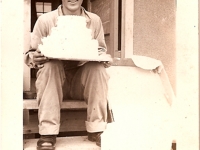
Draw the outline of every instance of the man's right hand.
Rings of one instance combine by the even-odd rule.
[[[41,68],[45,65],[42,65],[50,60],[42,54],[40,50],[37,49],[34,53],[33,56],[33,61],[38,68]]]

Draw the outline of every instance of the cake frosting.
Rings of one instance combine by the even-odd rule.
[[[47,57],[58,58],[70,58],[82,58],[94,58],[98,57],[98,41],[94,39],[92,39],[91,30],[86,27],[86,19],[85,17],[77,16],[58,16],[56,26],[51,29],[51,33],[47,37],[43,37],[42,40],[42,45],[41,43],[38,47],[42,54],[43,54]]]

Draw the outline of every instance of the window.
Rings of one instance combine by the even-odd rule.
[[[37,17],[38,17],[43,14],[51,11],[52,9],[52,4],[48,2],[36,2],[36,9]]]

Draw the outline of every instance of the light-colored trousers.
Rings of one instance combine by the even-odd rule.
[[[37,99],[39,107],[38,113],[39,123],[39,134],[42,135],[58,134],[60,126],[60,115],[61,103],[64,98],[69,98],[73,99],[84,100],[88,106],[87,111],[87,120],[85,121],[86,127],[87,132],[98,132],[106,130],[107,120],[107,108],[108,102],[107,97],[108,89],[108,85],[107,85],[109,77],[104,67],[101,63],[97,62],[88,62],[82,66],[78,67],[73,67],[77,65],[77,62],[69,61],[51,60],[45,63],[43,68],[39,69],[37,73],[36,87],[37,93]],[[72,68],[68,67],[71,65]]]

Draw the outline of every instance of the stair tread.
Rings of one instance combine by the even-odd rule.
[[[60,125],[60,129],[59,132],[67,132],[82,131],[86,131],[85,122],[85,121],[87,117],[87,111],[85,110],[77,111],[67,111],[65,112],[61,111]],[[29,115],[29,119],[27,123],[23,125],[23,134],[28,134],[37,133],[39,132],[38,123],[39,125],[38,118],[38,114],[36,111],[36,113]]]
[[[86,103],[84,102],[86,101],[76,100],[64,100],[61,105],[61,108],[74,109],[86,109],[87,107]],[[24,99],[23,102],[23,109],[38,109],[38,105],[36,99]]]
[[[56,146],[56,150],[67,150],[65,149],[72,150],[100,150],[101,148],[97,146],[95,142],[92,142],[87,139],[87,136],[74,136],[72,137],[58,137],[57,139]],[[28,139],[24,140],[24,150],[36,150],[36,147],[38,139]]]

